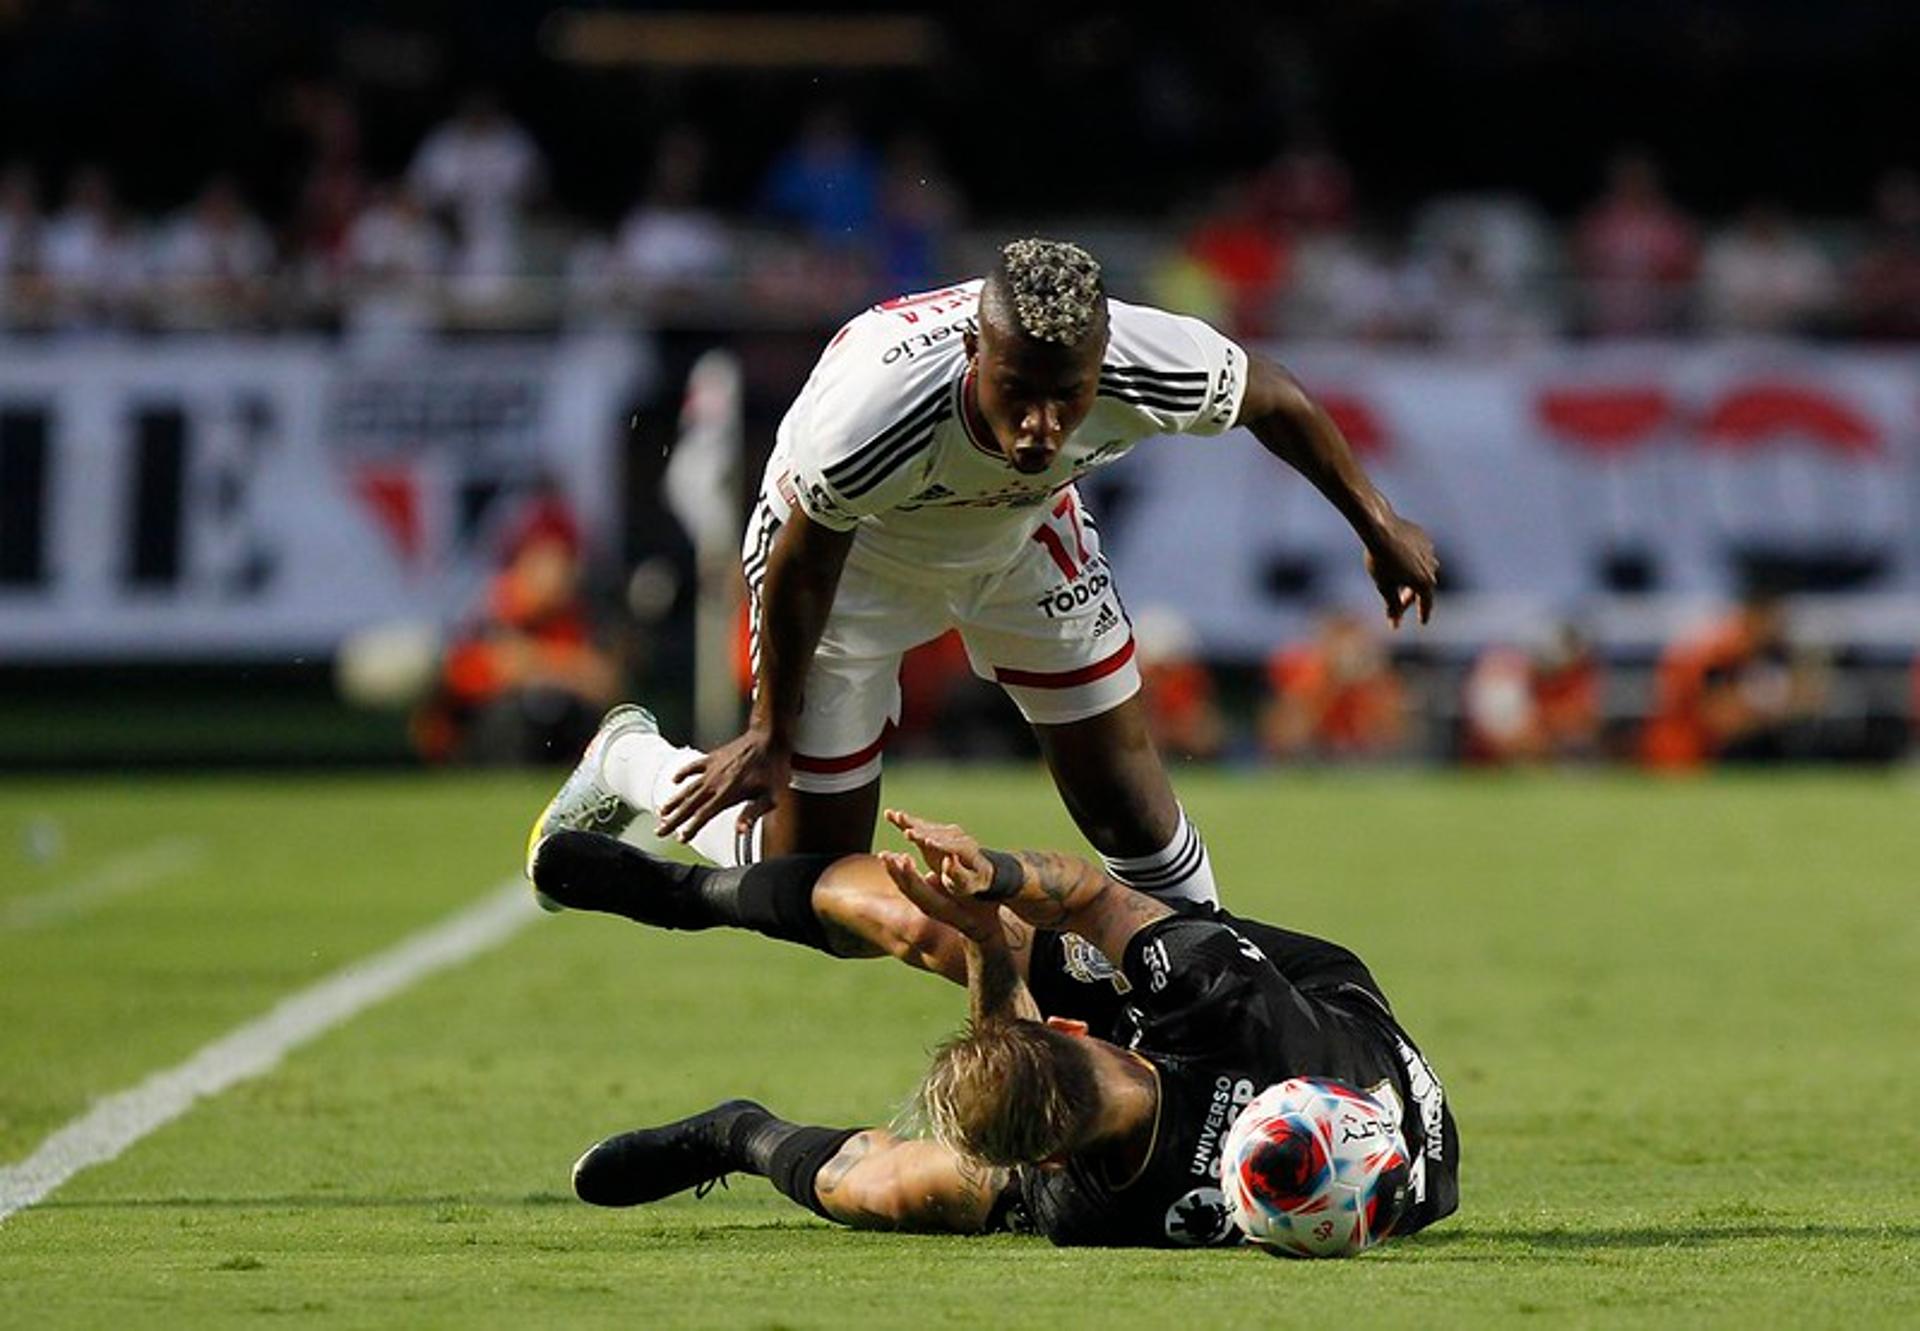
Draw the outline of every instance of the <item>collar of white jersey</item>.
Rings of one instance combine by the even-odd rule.
[[[977,407],[975,398],[969,391],[976,379],[977,369],[975,362],[969,361],[963,373],[955,382],[956,405],[954,413],[961,423],[963,432],[971,445],[982,453],[1005,465],[1011,465],[1004,451],[998,447],[983,418],[976,421]],[[984,440],[981,434],[983,430],[986,435]]]

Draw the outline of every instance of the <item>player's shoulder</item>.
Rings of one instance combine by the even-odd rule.
[[[1230,422],[1245,381],[1245,351],[1201,319],[1156,308],[1109,299],[1109,341],[1100,376],[1100,395],[1201,425]]]
[[[950,390],[965,369],[964,337],[976,326],[979,280],[889,299],[861,312],[840,328],[826,346],[805,391],[809,419],[808,442],[823,463],[860,452],[897,432],[914,434],[933,426],[951,409]]]

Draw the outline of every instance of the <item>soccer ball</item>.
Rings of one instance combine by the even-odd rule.
[[[1409,1198],[1410,1158],[1395,1114],[1373,1097],[1337,1079],[1301,1077],[1270,1086],[1250,1101],[1229,1130],[1222,1153],[1221,1185],[1236,1224],[1254,1241],[1272,1253],[1304,1257],[1349,1256],[1386,1237],[1404,1212]]]

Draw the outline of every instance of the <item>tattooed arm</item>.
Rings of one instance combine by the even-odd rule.
[[[1173,913],[1168,907],[1117,882],[1085,859],[1053,852],[1025,851],[1014,854],[987,850],[957,825],[932,823],[902,811],[888,809],[886,817],[920,853],[928,868],[921,872],[906,856],[881,854],[897,885],[922,909],[954,924],[974,940],[982,937],[996,905],[1035,927],[1073,931],[1117,961],[1135,932]]]
[[[1011,1171],[972,1160],[936,1142],[902,1139],[883,1129],[871,1129],[852,1136],[815,1177],[815,1196],[830,1217],[858,1229],[927,1232],[978,1233],[987,1227],[1001,1194],[1011,1184]]]
[[[904,897],[929,917],[951,926],[963,937],[971,1019],[977,1024],[994,1019],[1041,1019],[1039,1009],[1024,981],[1025,954],[1031,943],[1031,931],[1017,920],[1004,919],[999,905],[976,894],[957,892],[943,885],[934,873],[921,871],[908,856],[883,851],[878,856]]]
[[[992,1019],[1017,1019],[1040,1020],[1041,1014],[1016,962],[1011,929],[1000,929],[997,921],[993,933],[985,939],[966,938],[966,958],[971,1021],[977,1026]]]
[[[1165,905],[1114,880],[1087,860],[1055,852],[1019,851],[1009,857],[1018,867],[1021,877],[1012,894],[1002,900],[1003,907],[1036,927],[1070,931],[1084,938],[1117,964],[1129,941],[1140,929],[1174,913]],[[986,852],[991,862],[1005,852]],[[1010,876],[1010,868],[1002,868],[1003,881]]]

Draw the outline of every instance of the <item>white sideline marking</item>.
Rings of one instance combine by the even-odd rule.
[[[524,882],[516,877],[467,909],[282,1001],[266,1014],[202,1048],[184,1062],[95,1103],[90,1111],[52,1134],[26,1160],[0,1169],[0,1221],[42,1200],[81,1170],[110,1160],[205,1099],[272,1069],[285,1054],[433,973],[458,964],[500,944],[541,916]]]
[[[196,840],[174,839],[157,842],[116,857],[90,874],[67,885],[9,902],[0,916],[0,929],[27,930],[79,914],[113,899],[148,888],[170,876],[194,868],[204,856],[205,844]]]

